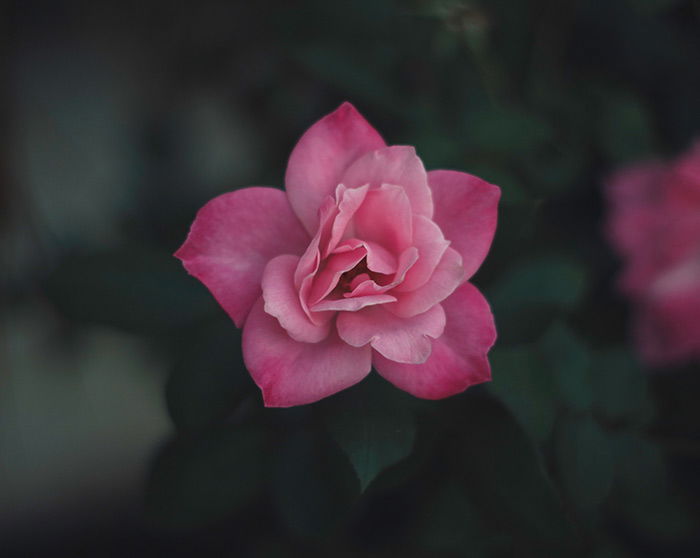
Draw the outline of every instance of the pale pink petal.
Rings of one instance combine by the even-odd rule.
[[[351,283],[351,292],[343,295],[347,297],[355,297],[376,294],[386,292],[392,289],[397,285],[401,284],[408,272],[418,260],[418,250],[414,247],[408,247],[399,257],[397,264],[397,269],[392,280],[385,284],[378,284],[366,274],[358,275]]]
[[[425,169],[414,148],[410,146],[390,146],[366,154],[357,160],[347,169],[342,178],[342,183],[349,188],[353,188],[368,184],[372,187],[378,187],[384,184],[391,184],[400,186],[405,190],[414,213],[430,218],[433,216],[433,201]]]
[[[336,247],[334,253],[341,253],[357,249],[359,247],[365,247],[367,255],[367,265],[369,269],[377,273],[384,274],[391,274],[397,272],[398,266],[397,258],[393,254],[377,243],[352,238],[345,241]]]
[[[313,322],[302,307],[299,294],[294,285],[294,273],[299,261],[298,256],[282,255],[274,258],[268,263],[263,274],[262,285],[265,312],[276,318],[280,324],[294,340],[309,343],[316,343],[326,338],[330,329],[329,321],[332,316],[328,314],[317,317],[316,323]]]
[[[388,305],[386,309],[401,317],[410,317],[425,312],[431,307],[447,298],[464,280],[464,270],[462,266],[462,259],[458,252],[448,246],[430,279],[422,286],[411,292],[398,293],[395,288],[392,292],[398,298],[397,302]]]
[[[322,237],[329,238],[333,220],[337,214],[337,208],[333,199],[329,197],[324,202],[319,210],[320,225],[303,254],[301,258],[294,277],[295,284],[300,290],[303,280],[317,272],[321,259],[321,253],[320,246],[323,241]]]
[[[359,296],[351,298],[333,299],[327,299],[313,305],[311,309],[315,312],[340,311],[355,312],[365,307],[373,305],[390,303],[396,301],[396,297],[386,294],[372,294],[374,295]]]
[[[301,254],[310,240],[290,207],[283,191],[271,188],[251,187],[224,194],[208,202],[198,213],[185,242],[175,254],[183,263],[188,272],[204,283],[238,327],[242,327],[250,309],[261,293],[261,281],[264,268],[269,260],[280,254]]]
[[[263,310],[263,301],[261,297],[252,309],[243,331],[242,347],[245,364],[254,380],[262,391],[265,405],[269,407],[286,407],[311,403],[354,385],[365,377],[371,369],[371,347],[355,348],[345,343],[333,332],[321,342],[312,344],[292,340],[278,322]]]
[[[343,340],[353,346],[359,347],[369,344],[387,359],[397,362],[415,364],[424,363],[431,353],[431,340],[440,337],[443,333],[445,325],[445,312],[439,304],[422,314],[408,318],[400,318],[378,306],[367,307],[358,312],[343,312],[338,315],[337,324],[338,333]]]
[[[336,249],[341,240],[351,238],[355,236],[354,227],[352,223],[352,219],[356,211],[362,204],[366,196],[369,186],[367,185],[352,189],[347,189],[342,183],[336,188],[337,213],[333,220],[331,230],[328,239],[324,239],[321,244],[322,253],[324,257]]]
[[[310,234],[314,234],[318,226],[318,210],[325,198],[332,195],[349,165],[366,153],[384,147],[385,143],[377,132],[359,113],[350,103],[344,103],[340,107],[311,126],[300,139],[291,153],[285,177],[286,190],[292,208]]]
[[[412,291],[425,284],[430,278],[451,242],[446,240],[437,224],[424,217],[415,215],[413,219],[413,244],[416,248],[419,256],[416,262],[407,273],[404,279],[395,289],[399,292]]]
[[[329,197],[325,201],[319,211],[320,223],[319,229],[304,253],[300,259],[294,275],[294,284],[298,291],[302,308],[312,322],[320,324],[317,315],[314,315],[309,309],[309,299],[315,276],[319,269],[321,264],[321,252],[319,247],[325,238],[329,238],[332,225],[333,219],[337,213],[337,208],[333,199]]]
[[[384,184],[379,188],[368,192],[363,203],[355,213],[353,221],[357,238],[379,244],[391,252],[399,254],[411,245],[412,235],[412,216],[410,203],[403,188],[394,185]]]
[[[309,304],[315,304],[327,296],[337,285],[342,274],[354,268],[362,259],[366,257],[367,252],[364,246],[360,246],[354,250],[330,255],[325,262],[323,269],[318,273],[313,282],[309,297]]]
[[[491,376],[487,353],[495,342],[496,334],[493,318],[488,303],[475,287],[469,283],[465,283],[454,292],[443,304],[446,314],[446,324],[444,334],[432,343],[432,353],[424,364],[405,364],[394,362],[377,353],[373,354],[373,363],[378,373],[399,388],[419,397],[429,399],[438,399],[450,396],[463,391],[470,386],[490,380]]]
[[[445,170],[436,170],[428,173],[428,179],[433,195],[435,209],[434,220],[441,229],[446,239],[451,242],[451,247],[459,252],[462,258],[467,280],[477,271],[488,252],[495,233],[497,222],[497,207],[500,196],[500,188],[467,173]]]

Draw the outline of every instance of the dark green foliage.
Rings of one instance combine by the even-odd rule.
[[[233,555],[231,536],[254,556],[686,556],[699,555],[700,383],[697,363],[653,375],[635,359],[630,337],[632,313],[614,286],[619,263],[604,239],[605,204],[602,189],[607,175],[620,165],[649,156],[673,157],[700,132],[700,10],[695,0],[604,0],[573,2],[550,0],[365,0],[353,3],[266,1],[249,3],[204,3],[189,9],[156,1],[139,24],[111,23],[122,3],[109,2],[110,33],[145,59],[154,59],[162,75],[147,78],[135,133],[143,160],[130,161],[132,203],[115,221],[115,240],[94,243],[92,236],[56,240],[49,266],[10,281],[11,292],[49,307],[64,333],[98,326],[118,329],[145,340],[165,362],[164,401],[175,429],[170,441],[155,453],[146,485],[146,506],[152,527],[206,548],[221,540],[219,555]],[[361,384],[316,404],[289,410],[267,410],[243,363],[239,332],[206,290],[170,255],[184,239],[197,209],[215,195],[254,182],[282,187],[287,155],[305,128],[345,100],[353,102],[390,144],[413,144],[427,167],[468,171],[500,186],[503,194],[494,246],[474,279],[493,307],[499,338],[491,354],[492,382],[445,401],[417,401],[373,374]],[[229,165],[197,173],[199,161],[183,163],[184,137],[196,144],[182,107],[210,96],[229,109],[200,124]],[[70,120],[77,101],[64,109]]]

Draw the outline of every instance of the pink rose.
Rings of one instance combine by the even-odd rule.
[[[243,332],[243,354],[247,368],[262,391],[266,406],[283,407],[311,403],[356,384],[370,372],[372,365],[385,379],[411,394],[428,399],[444,398],[491,378],[487,355],[497,336],[487,300],[467,280],[476,272],[488,251],[496,228],[499,188],[466,173],[441,170],[427,173],[412,146],[389,146],[351,104],[347,102],[312,126],[301,138],[290,156],[285,179],[287,191],[261,187],[246,188],[216,197],[199,211],[185,244],[176,253],[190,274],[201,280]]]
[[[700,356],[700,141],[694,147],[672,164],[655,161],[636,163],[617,172],[609,180],[607,191],[610,206],[608,227],[610,240],[624,260],[624,268],[619,284],[621,289],[635,304],[635,318],[634,331],[639,351],[649,365],[659,365],[679,362]]]

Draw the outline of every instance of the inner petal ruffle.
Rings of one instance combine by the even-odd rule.
[[[320,301],[330,294],[337,286],[342,275],[350,271],[358,265],[367,256],[367,250],[361,245],[353,250],[333,254],[324,262],[322,270],[318,273],[314,280],[310,291],[309,302],[312,305]]]

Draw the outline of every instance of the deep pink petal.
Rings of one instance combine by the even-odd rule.
[[[359,347],[369,344],[386,358],[396,362],[416,364],[425,362],[431,353],[431,340],[440,337],[443,333],[445,325],[445,312],[439,304],[422,314],[408,318],[400,318],[378,306],[367,307],[358,312],[343,312],[338,315],[337,324],[338,333],[343,340],[353,346]]]
[[[198,213],[185,242],[175,254],[183,263],[188,272],[204,283],[238,327],[242,327],[250,309],[261,293],[261,281],[264,268],[269,260],[280,254],[301,254],[310,240],[290,207],[283,191],[271,188],[251,187],[224,194],[208,202]]]
[[[647,161],[627,166],[613,174],[607,182],[606,193],[611,210],[608,230],[610,241],[623,256],[628,257],[648,251],[650,243],[654,243],[654,239],[661,215],[657,208],[663,200],[664,192],[664,183],[663,179],[667,166],[659,161]]]
[[[436,170],[428,173],[428,179],[433,195],[435,209],[434,220],[441,229],[444,235],[451,243],[451,247],[459,252],[462,257],[465,275],[468,280],[478,269],[488,252],[495,233],[497,222],[497,207],[500,196],[500,188],[467,173],[445,170]]]
[[[276,318],[280,324],[294,340],[307,343],[316,343],[326,338],[330,329],[329,321],[333,315],[329,314],[318,316],[314,323],[307,314],[302,306],[298,292],[294,284],[294,272],[299,261],[298,256],[281,255],[272,259],[267,265],[263,273],[262,286],[265,312]]]
[[[458,286],[464,281],[464,270],[462,266],[462,259],[458,252],[450,247],[445,250],[442,258],[430,278],[424,285],[413,291],[400,293],[395,289],[390,292],[398,297],[397,302],[388,305],[386,309],[401,317],[410,317],[425,312],[434,305],[442,301],[455,291]]]
[[[416,215],[413,219],[413,245],[418,250],[419,258],[407,273],[404,279],[395,289],[399,292],[412,291],[425,284],[430,278],[435,270],[450,242],[446,240],[437,224],[427,218]]]
[[[338,109],[324,117],[309,128],[300,139],[290,156],[285,178],[286,191],[292,208],[310,234],[314,234],[318,226],[318,210],[325,198],[333,194],[343,174],[349,165],[366,153],[386,146],[378,133],[350,103],[343,103]]]
[[[490,380],[491,376],[487,354],[497,338],[493,318],[488,303],[477,289],[471,283],[465,283],[454,292],[452,296],[445,301],[446,323],[444,334],[432,343],[432,353],[424,364],[401,364],[388,359],[375,352],[373,356],[373,363],[378,373],[396,386],[418,397],[429,399],[439,399],[460,393],[470,386]]]
[[[430,218],[433,216],[433,201],[425,169],[414,148],[409,146],[390,146],[366,154],[357,160],[347,169],[342,178],[342,183],[349,188],[354,188],[367,184],[374,188],[386,184],[398,185],[404,189],[409,200],[414,213]]]
[[[254,380],[262,391],[265,405],[269,407],[286,407],[311,403],[349,387],[363,379],[371,369],[371,347],[354,348],[346,344],[333,332],[321,342],[312,344],[292,340],[278,322],[263,310],[262,298],[254,305],[243,331],[243,355],[246,366]]]
[[[411,205],[404,189],[398,186],[385,184],[377,189],[369,191],[366,196],[364,202],[356,212],[353,221],[355,233],[358,239],[377,243],[395,254],[399,254],[411,245],[412,235],[412,220]]]

